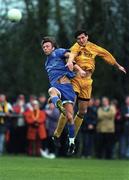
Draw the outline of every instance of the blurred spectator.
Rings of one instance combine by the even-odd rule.
[[[121,158],[129,158],[129,97],[128,95],[125,99],[125,104],[122,108],[122,117],[124,122],[124,126],[123,135],[121,141]]]
[[[19,95],[16,102],[13,106],[13,109],[14,113],[15,113],[20,116],[19,117],[17,120],[17,126],[22,127],[20,126],[24,126],[24,124],[25,124],[23,115],[25,111],[25,99],[24,95]]]
[[[26,149],[26,127],[24,119],[25,105],[25,99],[24,94],[23,96],[22,94],[18,96],[16,103],[14,103],[13,108],[12,122],[10,128],[10,141],[8,142],[8,146],[7,148],[9,153],[25,153]]]
[[[6,97],[4,94],[0,94],[0,155],[2,155],[4,151],[5,138],[7,130],[7,121],[10,115],[10,112],[12,112],[12,108],[11,104],[7,102]]]
[[[82,127],[82,131],[83,145],[83,150],[82,154],[83,156],[88,158],[93,156],[94,151],[95,135],[96,127],[97,117],[96,106],[94,109],[94,99],[92,98],[89,102],[89,107],[88,105],[87,113],[85,114],[83,123]]]
[[[123,137],[124,123],[122,116],[120,107],[118,101],[115,99],[111,101],[111,103],[114,107],[116,111],[115,118],[115,134],[114,143],[114,147],[113,154],[114,152],[113,157],[115,158],[119,158],[117,157],[121,158],[122,154],[122,141]]]
[[[43,139],[47,138],[47,135],[45,126],[46,116],[45,112],[40,110],[39,107],[39,102],[36,100],[35,100],[31,102],[33,110],[32,108],[32,110],[28,110],[24,113],[26,122],[27,122],[28,129],[27,131],[28,147],[28,155],[40,155],[40,153],[41,143]]]
[[[53,135],[56,127],[57,126],[57,122],[60,114],[59,110],[56,108],[55,107],[53,103],[49,103],[51,104],[47,104],[46,107],[45,111],[47,116],[46,123],[47,134],[48,134],[47,138],[47,142],[42,142],[47,144],[43,144],[43,148],[46,145],[46,146],[45,150],[44,148],[43,149],[41,152],[42,156],[45,157],[52,159],[56,157],[55,154],[58,155],[58,153],[53,141],[52,138]]]
[[[29,110],[33,110],[33,105],[32,104],[34,100],[37,100],[37,96],[35,95],[30,95],[29,98],[29,102],[26,103],[26,111]]]
[[[59,116],[60,116],[60,113],[58,109],[56,108],[55,107],[53,103],[50,103],[48,107],[46,109],[47,119],[46,123],[47,122],[46,126],[47,128],[49,140],[49,146],[50,152],[54,152],[55,149],[54,146],[52,139],[52,137],[56,128]]]
[[[95,98],[94,101],[94,109],[96,109],[96,113],[97,111],[100,106],[101,101],[100,100],[99,98]]]
[[[45,109],[47,102],[47,98],[45,94],[43,93],[41,93],[38,98],[40,106],[40,109],[43,110]]]
[[[50,104],[46,106],[46,110],[45,110],[47,115],[46,128],[47,128],[48,136],[51,138],[53,136],[55,129],[57,125],[58,117],[59,119],[60,114],[59,110],[56,108],[55,107],[53,103],[50,103]]]
[[[96,151],[97,158],[103,158],[110,159],[112,158],[113,148],[114,139],[115,125],[115,116],[116,112],[114,107],[110,105],[110,102],[108,98],[107,97],[103,97],[102,100],[102,106],[99,107],[97,112],[98,118],[96,130],[97,130],[97,153]]]

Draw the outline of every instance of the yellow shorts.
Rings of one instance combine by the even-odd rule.
[[[92,84],[93,80],[92,81],[91,77],[87,77],[81,78],[83,77],[77,77],[77,76],[71,80],[71,82],[73,86],[74,91],[78,93],[78,97],[82,99],[89,100],[91,97],[92,88]]]

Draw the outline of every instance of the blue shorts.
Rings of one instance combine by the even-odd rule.
[[[68,83],[62,84],[56,83],[51,87],[55,87],[58,91],[59,90],[61,94],[61,99],[63,103],[64,104],[69,102],[70,103],[74,103],[76,95],[73,89],[72,84]]]

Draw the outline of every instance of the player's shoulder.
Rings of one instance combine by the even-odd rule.
[[[80,50],[80,45],[78,43],[74,43],[71,47],[70,50],[77,50],[75,51]]]
[[[92,42],[88,41],[87,44],[87,46],[92,47],[98,47],[98,45]]]
[[[57,48],[59,49],[55,49],[54,53],[58,56],[64,56],[65,52],[66,53],[71,51],[69,49],[61,48]]]
[[[78,47],[79,49],[80,46],[77,42],[75,43],[70,47]]]
[[[58,48],[53,51],[55,52],[59,52],[63,50],[65,48]]]
[[[55,49],[55,52],[58,52],[56,53],[60,52],[64,52],[68,51],[68,49],[62,48],[59,48]]]
[[[103,48],[99,45],[95,43],[91,42],[88,41],[89,46],[92,48],[98,49],[102,49]]]

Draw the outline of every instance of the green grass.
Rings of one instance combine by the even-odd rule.
[[[63,159],[63,158],[51,160],[40,158],[27,157],[17,156],[4,156],[0,157],[0,180],[129,180],[129,161],[127,160],[97,160],[75,159]]]

